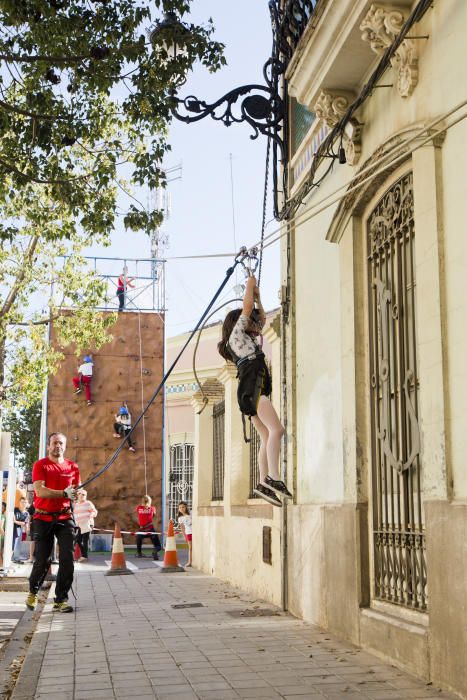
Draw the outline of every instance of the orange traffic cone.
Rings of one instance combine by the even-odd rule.
[[[184,568],[179,565],[178,560],[176,543],[174,533],[173,523],[171,519],[169,521],[165,547],[164,561],[160,570],[163,573],[183,572]]]
[[[119,525],[115,522],[115,528],[112,548],[111,565],[109,570],[104,575],[124,575],[133,574],[133,572],[126,567],[123,544]]]

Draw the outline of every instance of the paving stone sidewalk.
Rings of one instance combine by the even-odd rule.
[[[161,574],[155,566],[147,567],[130,576],[104,577],[104,568],[78,572],[76,579],[78,602],[75,614],[61,615],[51,613],[51,602],[46,604],[12,700],[105,700],[135,698],[139,700],[230,700],[255,698],[297,700],[400,700],[422,698],[452,698],[456,697],[420,681],[381,661],[376,657],[340,641],[319,629],[274,609],[269,605],[215,579],[192,570],[188,573]],[[240,612],[264,609],[274,610],[275,615],[250,617]],[[203,607],[173,608],[173,605],[201,603]]]

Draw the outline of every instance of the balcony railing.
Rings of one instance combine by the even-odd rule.
[[[321,0],[286,0],[281,3],[279,26],[276,29],[276,39],[278,43],[280,51],[287,62],[291,59],[300,39],[303,34],[314,11]]]

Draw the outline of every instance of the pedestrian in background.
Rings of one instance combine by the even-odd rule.
[[[188,545],[188,561],[186,565],[188,567],[192,567],[192,517],[190,513],[189,508],[187,503],[183,501],[179,503],[178,510],[178,523]]]
[[[74,507],[74,516],[78,530],[77,543],[80,549],[81,555],[78,562],[86,562],[88,559],[89,538],[94,526],[94,520],[97,516],[98,512],[93,503],[87,499],[87,491],[81,488],[77,493],[77,501]]]
[[[21,560],[21,543],[23,539],[23,533],[26,534],[27,526],[29,515],[26,509],[27,505],[26,497],[20,497],[19,506],[14,508],[14,517],[13,521],[14,525],[13,530],[13,545],[12,560],[17,563],[23,563]]]

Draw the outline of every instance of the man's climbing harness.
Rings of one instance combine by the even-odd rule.
[[[82,483],[78,488],[84,488],[108,470],[117,459],[129,438],[143,419],[148,410],[154,402],[189,344],[210,313],[216,301],[219,297],[238,265],[243,265],[245,259],[249,257],[248,252],[243,247],[235,257],[234,263],[226,272],[224,279],[214,295],[206,309],[169,368],[165,374],[146,405],[134,423],[131,430],[125,435],[120,444],[113,454],[102,468],[89,478]]]

